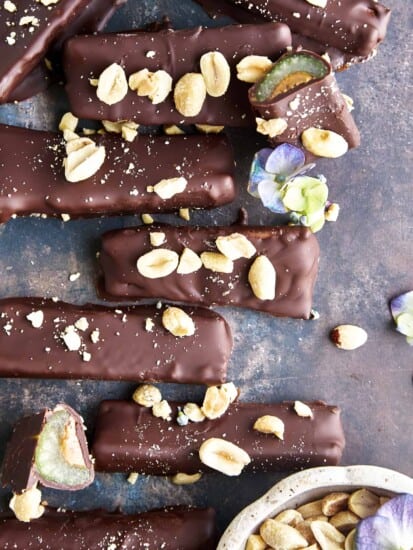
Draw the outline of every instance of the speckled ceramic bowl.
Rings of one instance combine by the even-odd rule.
[[[392,470],[374,466],[359,465],[346,467],[325,467],[309,469],[289,476],[278,483],[259,499],[240,512],[233,520],[224,533],[218,545],[217,550],[244,550],[248,537],[255,532],[264,520],[275,515],[288,508],[295,508],[307,502],[318,499],[333,491],[353,491],[362,487],[367,488],[382,496],[393,496],[398,493],[413,493],[413,479],[407,476]]]

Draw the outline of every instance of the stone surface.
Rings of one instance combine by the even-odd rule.
[[[338,222],[329,224],[318,234],[321,248],[320,272],[315,291],[314,306],[321,314],[318,321],[302,321],[272,318],[268,315],[232,309],[218,309],[230,323],[235,335],[235,348],[229,368],[229,379],[241,388],[241,398],[245,400],[322,399],[341,406],[347,438],[345,464],[373,464],[390,467],[413,477],[411,423],[413,408],[413,350],[393,328],[388,303],[390,298],[413,288],[413,204],[411,186],[412,159],[408,144],[411,133],[408,87],[411,76],[408,51],[410,10],[407,2],[385,0],[394,11],[387,38],[373,61],[336,75],[342,90],[355,99],[354,115],[362,136],[362,146],[339,159],[319,161],[315,173],[324,173],[329,183],[331,199],[341,204]],[[0,228],[0,296],[29,295],[55,296],[77,303],[95,300],[96,252],[99,247],[99,235],[106,230],[140,223],[139,217],[63,222],[54,220],[30,219],[13,220]],[[79,493],[44,492],[45,497],[52,505],[82,509],[98,506],[109,509],[121,508],[131,512],[167,504],[213,505],[217,508],[221,531],[240,509],[259,496],[282,476],[271,474],[230,478],[213,473],[192,486],[175,486],[167,480],[141,476],[132,487],[123,475],[99,475],[91,487]],[[132,395],[135,384],[101,382],[1,380],[0,409],[0,459],[13,423],[22,415],[64,400],[84,415],[91,432],[98,402],[105,398],[126,398]],[[259,201],[247,195],[245,190],[249,165],[254,151],[266,143],[252,132],[233,130],[230,134],[238,158],[237,177],[240,193],[236,203],[212,212],[193,212],[189,223],[228,224],[236,220],[240,205],[248,210],[250,223],[275,223],[275,216],[261,208]],[[138,26],[167,14],[178,28],[200,23],[216,25],[190,0],[129,1],[111,21],[110,28],[116,30]],[[54,130],[61,116],[67,109],[64,93],[57,86],[47,93],[18,105],[0,107],[0,122]],[[342,323],[358,324],[368,332],[369,339],[363,347],[352,352],[339,351],[328,339],[329,330]],[[202,399],[203,388],[169,385],[162,388],[166,399]],[[155,219],[186,223],[176,216],[154,215]],[[69,282],[69,273],[81,273],[77,281]],[[3,491],[1,503],[6,508],[6,495]]]

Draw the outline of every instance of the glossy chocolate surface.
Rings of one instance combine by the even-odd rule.
[[[51,44],[61,33],[65,28],[88,4],[88,0],[62,0],[47,7],[40,2],[35,2],[31,0],[19,0],[16,4],[17,10],[11,12],[2,7],[0,14],[0,41],[4,51],[0,61],[0,102],[7,101],[12,91],[39,62]],[[24,17],[33,18],[25,21]]]
[[[239,446],[249,454],[252,462],[244,469],[251,471],[276,471],[291,470],[320,465],[333,465],[339,462],[344,446],[344,437],[338,408],[319,402],[308,403],[313,412],[313,419],[298,416],[294,409],[294,402],[288,402],[268,404],[234,402],[221,418],[179,426],[176,421],[178,406],[183,407],[185,403],[170,403],[173,410],[171,421],[156,418],[149,409],[128,401],[103,401],[100,405],[94,433],[92,452],[96,460],[96,469],[100,471],[117,472],[136,472],[158,475],[168,475],[180,472],[191,474],[200,471],[212,471],[199,460],[198,452],[202,443],[210,438],[223,438]],[[285,424],[284,441],[271,434],[264,434],[253,429],[254,422],[263,415],[278,416]]]
[[[175,337],[162,326],[162,315],[166,306],[159,308],[150,306],[111,308],[93,305],[79,306],[35,298],[18,298],[0,300],[0,376],[6,377],[156,381],[204,384],[216,384],[225,381],[227,364],[232,350],[232,337],[230,327],[219,314],[202,308],[186,308],[194,323],[196,328],[194,336]],[[82,340],[79,351],[69,351],[61,336],[67,326],[81,326],[79,318],[87,328],[75,330]],[[36,311],[43,311],[44,320],[41,328],[34,328],[26,316]],[[147,319],[151,319],[153,324],[150,331],[145,328]]]
[[[341,69],[350,64],[364,61],[373,55],[380,42],[384,39],[390,16],[390,10],[384,6],[372,0],[328,0],[326,8],[318,8],[303,0],[228,0],[223,2],[219,0],[195,0],[200,4],[213,16],[227,15],[242,23],[258,23],[266,21],[279,21],[287,24],[291,28],[294,48],[300,46],[320,54],[329,53],[334,69]]]
[[[155,33],[143,32],[76,37],[68,41],[65,48],[64,65],[67,82],[67,90],[72,110],[77,116],[90,119],[119,120],[125,119],[148,125],[158,124],[195,123],[234,126],[248,126],[254,122],[246,93],[249,85],[237,80],[235,66],[240,60],[250,54],[264,55],[276,60],[291,43],[291,34],[286,24],[268,23],[263,25],[236,25],[219,28],[197,28],[186,30],[162,30]],[[107,66],[115,62],[120,63],[128,76],[144,68],[153,71],[162,69],[168,72],[176,83],[180,77],[189,72],[200,72],[199,62],[203,53],[218,50],[224,55],[231,67],[231,82],[226,93],[219,98],[207,97],[201,111],[197,116],[185,117],[176,110],[172,93],[161,103],[154,106],[147,97],[140,97],[130,89],[123,100],[111,106],[100,101],[96,95],[96,88],[90,85],[89,78],[97,78]]]
[[[281,118],[287,122],[288,126],[286,130],[278,136],[268,139],[274,144],[288,142],[301,147],[301,135],[303,131],[311,127],[315,127],[333,131],[343,137],[351,148],[357,147],[360,143],[360,134],[331,69],[331,65],[314,53],[304,51],[303,55],[310,55],[320,62],[324,64],[328,72],[325,77],[313,80],[268,100],[258,102],[256,95],[258,84],[251,87],[249,91],[250,102],[257,115],[265,119]]]
[[[59,134],[0,125],[0,171],[2,182],[0,193],[0,221],[5,222],[13,215],[43,214],[47,216],[58,216],[65,213],[73,217],[83,217],[177,210],[182,207],[197,207],[208,208],[231,202],[235,194],[233,175],[234,164],[231,146],[225,136],[194,135],[190,136],[139,136],[131,143],[124,141],[117,135],[92,136],[95,142],[106,147],[106,156],[103,166],[95,175],[81,182],[71,183],[65,179],[62,163],[66,154],[63,137]],[[188,182],[185,191],[165,200],[160,198],[156,193],[147,191],[147,186],[156,184],[162,179],[184,176]]]
[[[138,550],[212,550],[216,547],[215,514],[212,508],[202,509],[183,507],[176,507],[160,510],[155,510],[133,515],[127,515],[97,511],[87,512],[60,512],[48,511],[44,516],[27,524],[10,517],[0,517],[0,547],[5,550],[28,550],[40,548],[50,550],[107,550],[111,549]]]
[[[47,59],[52,62],[52,72],[48,70],[43,60],[23,79],[9,95],[7,99],[8,102],[17,101],[21,101],[46,90],[49,85],[61,76],[60,60],[61,50],[65,41],[69,38],[77,34],[93,33],[102,30],[111,16],[117,8],[124,4],[126,0],[90,0],[87,5],[65,28],[45,54]]]
[[[46,409],[36,414],[22,418],[15,425],[10,439],[7,444],[4,460],[2,466],[1,482],[3,487],[8,487],[15,493],[21,493],[39,483],[46,487],[65,490],[77,490],[87,487],[94,481],[94,466],[89,455],[88,447],[84,430],[83,420],[69,405],[61,404],[56,406],[54,410]],[[38,471],[35,462],[35,455],[39,436],[49,417],[60,409],[67,411],[74,423],[76,436],[84,463],[89,473],[89,479],[82,484],[72,485],[60,483],[47,479]]]
[[[204,305],[227,305],[243,307],[264,311],[273,315],[303,318],[309,318],[310,314],[313,288],[317,272],[319,256],[319,247],[315,237],[307,227],[256,227],[242,226],[220,227],[183,227],[161,226],[157,229],[140,227],[110,231],[103,236],[100,262],[103,272],[105,294],[113,299],[126,298],[130,299],[161,298],[178,302],[198,303]],[[234,262],[233,273],[217,273],[202,267],[196,272],[186,275],[181,275],[175,272],[161,279],[151,279],[143,276],[137,271],[136,263],[138,258],[152,249],[148,239],[151,230],[165,231],[167,238],[163,247],[181,254],[185,247],[199,254],[205,251],[218,252],[214,242],[218,236],[240,233],[246,236],[257,249],[257,254],[266,255],[274,266],[277,276],[275,300],[260,300],[255,297],[248,282],[248,271],[255,257],[248,259],[242,258]]]

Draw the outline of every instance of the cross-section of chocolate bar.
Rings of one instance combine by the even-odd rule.
[[[125,299],[162,298],[178,302],[186,302],[207,305],[227,305],[251,308],[278,316],[309,318],[311,309],[312,293],[318,268],[319,248],[317,240],[307,227],[254,227],[242,226],[220,227],[183,227],[159,226],[155,228],[139,227],[112,231],[103,235],[100,259],[104,279],[103,286],[104,296],[114,300]],[[150,231],[164,231],[166,241],[159,247],[151,246]]]
[[[238,62],[246,56],[253,54],[267,56],[275,61],[291,43],[291,34],[286,24],[269,23],[262,25],[237,25],[218,28],[198,28],[187,30],[163,30],[155,33],[143,32],[76,37],[66,43],[64,66],[67,83],[66,87],[73,113],[82,118],[112,120],[125,119],[148,125],[158,124],[197,123],[216,125],[239,126],[252,125],[253,119],[247,97],[248,84],[237,79],[235,68]],[[107,69],[115,65],[117,69],[116,78],[118,95],[108,99],[103,90],[115,90],[109,83]],[[218,84],[218,89],[205,88],[203,75],[211,73]],[[201,68],[201,57],[212,52],[223,54],[211,60],[209,66]],[[196,102],[197,108],[192,110]]]
[[[212,508],[200,509],[185,507],[171,507],[165,509],[149,511],[140,514],[128,515],[98,511],[87,512],[47,511],[45,515],[28,525],[10,517],[0,517],[0,547],[4,549],[25,550],[39,548],[51,550],[83,550],[102,549],[142,550],[147,549],[178,550],[214,550],[216,546],[215,512]]]
[[[58,134],[0,125],[0,172],[2,176],[2,185],[0,191],[0,221],[4,222],[14,215],[19,216],[35,214],[48,216],[83,217],[151,212],[172,211],[185,207],[212,208],[232,201],[235,194],[233,177],[234,163],[232,150],[226,136],[184,136],[164,137],[138,136],[132,143],[124,141],[113,135],[92,136],[97,147],[104,147],[105,155],[102,166],[86,180],[73,182],[66,179],[63,161],[66,156],[64,139]],[[172,186],[166,195],[155,186],[163,180],[179,183],[179,188]],[[92,146],[92,153],[97,150]]]
[[[179,472],[190,474],[200,471],[211,471],[201,460],[199,453],[204,443],[211,439],[219,457],[217,446],[223,440],[231,443],[246,453],[251,461],[244,469],[252,471],[281,471],[321,465],[335,464],[339,462],[344,446],[344,438],[339,409],[319,401],[307,403],[312,417],[298,416],[293,402],[267,404],[234,402],[223,415],[213,420],[206,419],[181,426],[176,421],[178,411],[184,407],[185,403],[169,403],[172,410],[170,421],[155,417],[150,409],[132,402],[107,400],[101,403],[94,432],[93,449],[97,470],[111,472],[138,472],[157,475],[170,475]],[[284,427],[282,439],[273,433],[264,433],[253,428],[259,417],[277,417]],[[231,453],[227,458],[231,461]]]
[[[283,55],[272,67],[263,79],[250,88],[249,93],[250,102],[258,116],[265,120],[276,120],[283,124],[279,132],[268,139],[274,144],[288,142],[302,147],[302,136],[305,131],[311,128],[316,128],[331,131],[343,138],[347,145],[347,149],[357,147],[360,142],[359,132],[344,97],[339,89],[330,64],[323,58],[311,52],[303,50]]]
[[[46,409],[36,414],[22,418],[14,427],[10,441],[8,442],[2,468],[2,485],[10,488],[14,493],[19,494],[36,486],[38,482],[47,487],[65,490],[77,490],[86,487],[92,483],[94,478],[94,466],[89,454],[84,429],[83,420],[72,408],[64,404],[59,404],[52,410]]]
[[[0,61],[0,102],[6,102],[14,89],[39,62],[51,44],[73,20],[86,8],[89,0],[60,0],[56,2],[50,2],[46,0],[35,1],[31,0],[21,0],[14,2],[6,2],[0,12],[0,42],[2,46],[2,55]]]
[[[202,308],[180,308],[171,312],[182,316],[186,329],[176,330],[181,336],[174,335],[168,328],[168,307],[164,305],[160,308],[150,306],[113,308],[92,305],[80,306],[36,298],[0,299],[0,376],[8,377],[156,381],[190,383],[210,385],[225,382],[226,368],[232,348],[232,337],[230,328],[224,319],[216,313]]]
[[[7,99],[8,102],[17,101],[21,101],[46,90],[49,85],[60,77],[61,79],[60,57],[63,44],[68,38],[78,34],[92,33],[102,30],[111,16],[127,0],[90,0],[87,5],[64,29],[46,53],[47,62],[52,66],[48,68],[44,59],[23,79],[9,95]]]
[[[294,47],[302,47],[320,54],[328,53],[334,69],[342,69],[351,64],[365,61],[376,53],[377,48],[384,39],[390,17],[390,10],[376,0],[328,0],[324,2],[319,2],[317,6],[306,0],[227,0],[223,2],[219,0],[195,0],[200,4],[212,15],[227,15],[242,23],[258,23],[268,21],[277,21],[285,23],[291,28]]]

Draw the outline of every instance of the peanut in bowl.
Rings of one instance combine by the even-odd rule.
[[[259,499],[248,506],[237,515],[229,525],[220,540],[216,550],[260,550],[275,548],[279,550],[303,549],[340,550],[362,549],[389,550],[412,550],[413,543],[413,479],[405,475],[389,469],[373,466],[358,465],[345,467],[324,467],[305,470],[292,475],[279,482]],[[398,523],[379,516],[379,527],[366,525],[367,536],[362,543],[355,543],[355,522],[365,521],[361,516],[374,518],[378,507],[387,501],[390,503],[397,500],[392,498],[406,493],[409,499],[407,515],[404,509],[403,519],[407,525],[392,538],[391,528],[384,523],[389,520],[392,528]],[[336,495],[346,494],[353,496],[354,505],[342,504],[334,500]],[[281,527],[282,533],[276,533],[277,543],[263,539],[261,535],[272,537],[281,522],[288,528]],[[377,535],[384,531],[384,540],[365,542],[373,531]],[[289,512],[291,517],[279,516],[281,512],[299,509],[303,512],[296,514]],[[326,506],[337,506],[337,510],[331,508],[327,516],[321,512],[321,501],[326,512]],[[369,502],[371,496],[378,502]],[[268,520],[279,517],[274,523]],[[360,532],[357,540],[363,541]],[[330,503],[330,495],[334,497]],[[301,521],[302,525],[295,529]]]

